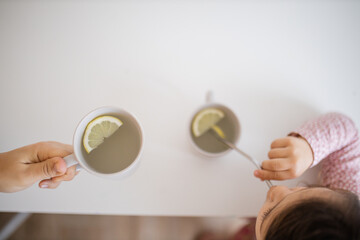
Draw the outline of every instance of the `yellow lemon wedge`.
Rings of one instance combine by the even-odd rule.
[[[217,126],[216,125],[219,121],[223,119],[225,115],[221,110],[214,108],[207,108],[205,109],[200,111],[195,117],[192,124],[192,132],[196,138],[202,135],[210,129],[212,128],[213,130],[217,132],[220,136],[225,138],[225,135],[221,129]]]
[[[88,124],[85,130],[85,132],[83,138],[83,145],[87,153],[89,153],[96,148],[105,141],[104,140],[104,139],[109,137],[116,132],[123,123],[122,122],[122,121],[115,117],[111,116],[101,116],[94,119],[90,122]]]
[[[225,139],[225,134],[219,126],[215,125],[214,125],[210,128],[213,130],[217,133],[217,135],[224,139]]]

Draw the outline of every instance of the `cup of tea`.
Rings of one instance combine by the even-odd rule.
[[[239,121],[234,112],[229,108],[223,104],[215,103],[213,99],[213,93],[208,91],[206,98],[206,103],[196,110],[191,117],[189,130],[190,142],[193,147],[200,153],[205,156],[210,157],[219,157],[224,155],[230,151],[231,149],[218,140],[210,131],[206,132],[197,137],[193,130],[194,123],[199,115],[207,110],[212,110],[210,111],[216,112],[216,110],[222,114],[222,118],[216,125],[222,132],[227,140],[234,144],[238,142],[240,135],[241,130]]]
[[[138,167],[143,148],[144,140],[143,130],[141,125],[135,116],[127,111],[116,107],[102,107],[92,111],[83,118],[79,123],[75,131],[73,138],[73,143],[74,153],[65,157],[64,159],[68,167],[78,164],[77,169],[81,168],[94,175],[105,178],[116,179],[120,179],[129,175]],[[102,139],[103,143],[96,142],[100,137],[98,135],[105,130],[105,133],[112,132],[111,136]],[[89,126],[93,127],[90,130]]]

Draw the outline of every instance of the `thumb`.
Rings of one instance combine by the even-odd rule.
[[[30,164],[29,169],[29,170],[35,181],[51,178],[57,176],[63,175],[66,171],[67,169],[65,161],[62,158],[58,157],[54,157],[38,163]]]
[[[259,169],[254,171],[254,176],[262,180],[284,180],[293,178],[291,176],[289,171],[277,171],[259,170]]]

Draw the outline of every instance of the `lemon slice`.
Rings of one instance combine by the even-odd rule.
[[[116,130],[120,129],[119,128],[123,123],[118,118],[111,116],[101,116],[94,119],[90,122],[88,124],[85,130],[85,131],[83,139],[83,145],[87,153],[89,153],[103,143],[105,138],[107,138],[114,134]]]
[[[210,128],[213,130],[217,133],[217,135],[224,139],[225,139],[225,134],[219,126],[215,125],[214,125]]]
[[[221,111],[219,109],[213,108],[208,108],[201,111],[196,115],[192,125],[192,131],[195,137],[198,137],[202,135],[224,118],[225,114]],[[217,128],[213,129],[218,132],[220,129],[221,133],[219,135],[224,135],[222,131],[218,126]]]

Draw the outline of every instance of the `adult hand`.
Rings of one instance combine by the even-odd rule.
[[[262,180],[281,180],[292,179],[298,177],[304,173],[312,164],[313,160],[313,153],[311,148],[308,142],[304,138],[291,136],[274,140],[271,145],[271,149],[268,154],[269,160],[262,161],[262,170],[254,170],[254,176]]]
[[[4,153],[0,153],[0,192],[14,192],[22,190],[29,187],[38,181],[41,188],[56,188],[63,181],[68,181],[73,179],[76,174],[76,168],[73,166],[67,169],[66,164],[63,158],[73,152],[72,146],[56,142],[42,142],[26,146]]]

